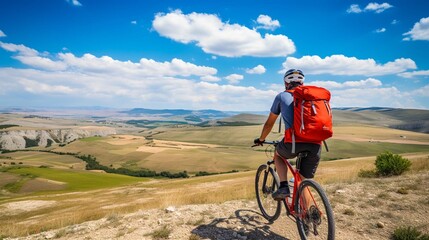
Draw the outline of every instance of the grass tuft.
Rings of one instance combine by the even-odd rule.
[[[158,239],[168,239],[171,233],[172,233],[172,229],[167,226],[168,225],[163,225],[162,227],[156,230],[150,234],[153,238]]]
[[[395,240],[429,240],[429,236],[428,234],[424,234],[418,230],[414,227],[407,226],[409,227],[400,227],[396,229],[392,235],[392,239]]]
[[[350,216],[354,216],[355,215],[355,211],[353,209],[347,208],[349,209],[345,209],[343,212],[343,214]]]

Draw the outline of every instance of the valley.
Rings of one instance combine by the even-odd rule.
[[[145,127],[125,123],[135,116],[109,114],[109,116],[82,116],[73,119],[55,115],[27,118],[21,113],[0,114],[0,125],[6,126],[0,132],[17,131],[82,128],[93,129],[107,128],[115,131],[110,134],[83,135],[71,141],[54,141],[50,146],[39,144],[16,150],[3,149],[0,155],[0,211],[0,237],[19,237],[51,230],[58,234],[60,230],[68,237],[73,236],[68,227],[88,221],[116,218],[121,219],[127,214],[132,214],[138,211],[153,211],[171,206],[186,208],[189,204],[215,204],[215,208],[229,201],[245,202],[236,207],[252,206],[246,203],[255,200],[253,181],[256,168],[271,156],[274,150],[265,147],[251,148],[253,139],[259,135],[265,115],[243,114],[217,118],[212,115],[208,118],[200,117],[203,121],[211,122],[210,126],[199,126],[195,124],[161,124],[156,127]],[[353,190],[348,184],[359,186],[373,180],[358,178],[359,170],[374,168],[375,156],[387,150],[408,158],[413,164],[408,176],[423,184],[429,175],[429,135],[423,132],[402,130],[376,124],[370,120],[373,113],[359,111],[360,117],[352,122],[341,112],[334,126],[334,137],[328,140],[329,152],[324,149],[316,180],[327,188],[332,202],[337,202],[336,213],[343,229],[348,229],[349,216],[342,214],[347,205],[356,211],[360,206],[335,194],[336,189],[344,189],[348,192]],[[144,169],[158,173],[164,172],[175,173],[186,172],[188,178],[138,177],[107,173],[102,170],[87,170],[86,163],[78,156],[92,156],[103,166],[114,169],[127,169],[134,171]],[[427,189],[407,185],[411,192],[418,194],[401,196],[405,202],[420,201],[423,207],[415,210],[421,227],[429,225],[420,215],[428,212],[429,206],[425,199]],[[367,229],[363,232],[372,239],[383,239],[387,233]],[[177,115],[162,116],[156,115],[157,121],[176,119],[182,121],[186,116]],[[269,139],[281,139],[282,133],[272,132]],[[129,232],[139,232],[138,227],[122,227]],[[401,119],[390,119],[385,122],[398,124]],[[378,197],[383,188],[376,188],[373,194]],[[178,239],[189,239],[189,232]],[[216,122],[229,122],[233,125],[218,124]],[[212,218],[208,214],[202,224]],[[393,201],[393,196],[381,201]],[[96,235],[87,235],[92,239],[97,239]],[[230,215],[233,209],[225,209]],[[137,119],[149,117],[139,115]],[[378,112],[374,112],[377,117],[382,115]],[[257,207],[250,210],[258,212]]]

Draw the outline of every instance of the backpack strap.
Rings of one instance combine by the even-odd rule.
[[[295,153],[295,137],[294,130],[292,130],[291,139],[292,137],[292,148],[291,153]]]

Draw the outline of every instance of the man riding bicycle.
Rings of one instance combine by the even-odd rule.
[[[280,181],[280,185],[278,190],[271,195],[276,200],[282,200],[286,197],[290,196],[290,192],[287,179],[287,167],[282,158],[286,159],[295,158],[299,152],[307,152],[306,157],[302,159],[299,172],[302,178],[313,178],[317,169],[320,160],[321,150],[321,141],[313,142],[305,141],[296,136],[294,138],[294,143],[292,139],[293,133],[292,134],[294,114],[294,105],[293,90],[297,87],[303,85],[305,77],[301,70],[291,69],[285,72],[284,79],[285,91],[278,94],[275,98],[271,108],[270,113],[263,127],[260,137],[254,140],[254,143],[258,145],[262,145],[268,135],[271,131],[280,113],[282,114],[282,117],[285,124],[285,137],[277,146],[274,158],[275,164]]]

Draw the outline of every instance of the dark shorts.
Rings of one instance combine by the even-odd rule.
[[[321,152],[321,145],[312,143],[295,143],[295,153],[291,153],[292,145],[291,143],[285,143],[283,139],[277,146],[276,150],[279,155],[284,158],[288,159],[295,158],[299,152],[308,152],[307,156],[301,160],[300,169],[300,174],[306,178],[313,178],[317,169],[320,160]]]

